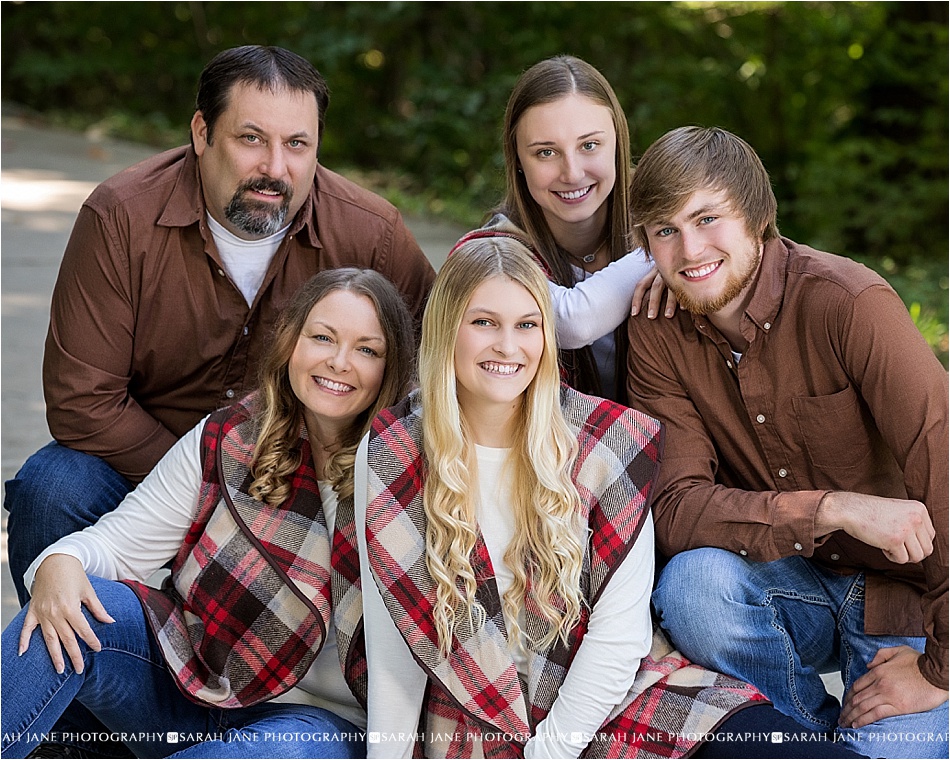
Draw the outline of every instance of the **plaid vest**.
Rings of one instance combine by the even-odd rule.
[[[362,602],[352,498],[339,500],[332,543],[323,513],[309,442],[303,425],[296,446],[301,452],[301,465],[291,477],[292,490],[288,500],[274,508],[249,496],[250,465],[259,431],[255,413],[257,397],[254,393],[238,403],[209,416],[201,440],[203,470],[197,515],[172,565],[172,572],[160,591],[134,581],[125,581],[137,594],[168,665],[183,693],[202,703],[221,708],[241,708],[263,702],[289,690],[303,677],[321,650],[328,626],[335,623],[342,670],[352,693],[366,707],[366,664],[362,625]]]
[[[435,586],[424,563],[426,522],[422,501],[427,466],[422,452],[420,411],[415,395],[376,419],[369,441],[369,498],[366,529],[369,560],[388,610],[418,662],[430,676],[419,728],[424,742],[416,751],[427,757],[522,757],[525,743],[550,710],[586,632],[590,608],[638,536],[647,513],[660,457],[662,430],[658,421],[612,402],[587,396],[562,386],[562,410],[580,445],[572,475],[590,531],[580,586],[587,604],[566,645],[559,641],[541,652],[529,645],[529,675],[522,681],[512,659],[497,586],[484,538],[479,535],[471,559],[477,582],[476,598],[485,609],[485,624],[475,632],[456,631],[448,658],[441,655],[433,621]],[[733,712],[765,698],[749,685],[692,664],[673,648],[656,625],[650,654],[641,661],[633,686],[588,745],[584,757],[680,757]],[[524,607],[525,630],[540,638],[548,628],[528,598]]]

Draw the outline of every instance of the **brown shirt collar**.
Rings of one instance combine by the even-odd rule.
[[[207,211],[201,187],[200,168],[197,155],[192,146],[187,146],[183,165],[175,187],[158,221],[159,226],[172,227],[186,227],[200,222]],[[288,231],[288,235],[306,234],[306,238],[313,248],[323,248],[317,233],[315,219],[318,200],[318,188],[322,167],[318,165],[313,185],[305,202],[297,214]]]

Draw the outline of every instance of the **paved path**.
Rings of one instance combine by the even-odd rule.
[[[2,345],[0,349],[0,473],[4,482],[13,476],[28,456],[49,441],[41,383],[42,350],[48,324],[49,301],[59,265],[74,219],[83,201],[97,184],[127,166],[154,154],[153,148],[49,128],[30,121],[5,104],[2,113],[2,147],[0,158],[0,207],[3,216],[0,231],[0,265],[2,269]],[[438,268],[450,247],[465,230],[449,225],[409,217],[406,221],[434,265]],[[7,562],[4,510],[0,538],[0,591],[2,598],[0,618],[4,627],[19,609]]]

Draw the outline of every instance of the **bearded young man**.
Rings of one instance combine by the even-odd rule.
[[[303,57],[278,47],[244,46],[223,51],[210,61],[200,76],[189,145],[171,150],[131,167],[101,184],[84,203],[73,228],[54,291],[44,358],[43,379],[49,427],[55,441],[32,456],[6,488],[5,506],[9,511],[10,568],[22,603],[29,597],[21,578],[34,557],[57,539],[91,524],[119,503],[132,486],[140,482],[177,439],[211,411],[242,397],[257,385],[258,364],[279,312],[303,283],[320,270],[351,266],[375,269],[396,284],[418,321],[435,273],[394,206],[322,166],[317,159],[330,94],[322,75]]]
[[[812,730],[836,731],[853,750],[872,757],[947,757],[948,421],[947,374],[917,330],[900,299],[884,280],[860,264],[780,238],[776,222],[776,201],[764,166],[748,144],[724,130],[687,127],[668,132],[647,150],[636,169],[630,196],[637,235],[684,309],[674,318],[631,329],[627,389],[630,405],[661,419],[666,425],[665,453],[653,505],[658,548],[670,560],[660,575],[652,601],[676,647],[695,662],[755,684],[784,712]],[[826,692],[819,673],[839,669],[846,689],[843,705]]]

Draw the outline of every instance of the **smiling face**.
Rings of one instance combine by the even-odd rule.
[[[483,281],[473,293],[463,314],[456,341],[454,359],[459,405],[467,419],[508,419],[519,408],[521,397],[536,375],[544,347],[541,311],[536,301],[524,286],[504,276],[497,276]]]
[[[387,346],[374,304],[368,297],[345,290],[334,290],[314,305],[308,315],[289,363],[288,373],[292,390],[304,407],[304,417],[309,433],[326,445],[335,442],[341,433],[349,428],[358,416],[372,405],[379,394],[385,371]]]
[[[555,237],[569,225],[586,224],[601,230],[606,222],[607,209],[605,202],[613,189],[616,178],[616,133],[610,108],[582,95],[572,94],[554,101],[533,106],[525,111],[516,127],[517,155],[530,195],[539,206]]]
[[[199,111],[192,120],[192,138],[199,162],[203,194],[210,215],[234,234],[244,239],[258,239],[275,233],[294,217],[307,199],[316,171],[319,122],[316,98],[312,92],[292,91],[285,88],[272,92],[250,84],[238,82],[231,88],[226,107],[215,123],[212,139],[209,143],[207,125]]]
[[[749,233],[745,219],[735,212],[725,192],[712,190],[696,190],[672,218],[644,225],[651,254],[666,284],[675,295],[682,307],[695,314],[712,315],[744,305],[761,260],[762,242]]]

